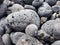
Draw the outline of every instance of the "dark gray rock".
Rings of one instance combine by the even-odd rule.
[[[0,0],[0,4],[2,4],[4,0]]]
[[[7,9],[7,4],[6,6],[3,2],[3,4],[0,4],[0,18],[2,18],[4,16],[6,15],[4,15]]]
[[[50,5],[49,7],[48,3],[44,2],[42,6],[38,8],[38,12],[39,16],[46,17],[50,17],[52,15],[52,11]]]
[[[50,5],[52,6],[56,4],[57,0],[45,0],[45,2],[46,2]]]
[[[0,25],[0,35],[2,36],[4,34],[4,30]]]
[[[33,6],[38,7],[39,7],[43,4],[44,0],[34,0],[32,3]]]
[[[52,11],[56,13],[60,12],[60,6],[56,5],[55,5],[53,6],[52,7]]]
[[[25,3],[30,5],[31,3],[32,5],[33,0],[23,0]]]
[[[18,4],[13,4],[12,6],[7,9],[10,10],[13,14],[13,12],[17,12],[25,9],[24,8],[22,5]]]

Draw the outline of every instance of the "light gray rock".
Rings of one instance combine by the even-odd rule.
[[[11,39],[13,44],[16,44],[17,42],[20,38],[21,37],[26,34],[22,33],[23,32],[14,32],[16,33],[11,33],[10,36]]]
[[[12,13],[15,12],[23,10],[24,8],[22,5],[18,4],[13,4],[12,6],[8,8]]]
[[[0,4],[2,4],[4,0],[0,0]]]
[[[7,5],[7,6],[12,5],[15,3],[9,0],[4,0],[4,2],[3,3]]]
[[[60,40],[56,41],[50,45],[60,45]]]
[[[31,3],[32,5],[33,0],[23,0],[25,3],[30,5]]]
[[[7,25],[11,27],[13,29],[15,30],[13,31],[24,31],[24,29],[25,29],[27,25],[32,24],[36,24],[38,28],[40,25],[40,19],[38,15],[35,11],[28,9],[24,9],[26,10],[22,10],[18,12],[16,12],[11,14],[6,17]]]
[[[41,30],[42,30],[49,34],[49,35],[53,33],[53,25],[55,21],[56,20],[50,20],[48,21],[42,25]]]
[[[21,37],[18,41],[16,45],[43,45],[41,42],[34,38],[27,35],[25,35]]]
[[[25,30],[25,33],[28,35],[33,36],[31,37],[37,36],[38,32],[38,28],[35,24],[31,24],[27,26]]]
[[[60,6],[56,5],[55,5],[53,6],[52,7],[52,11],[56,13],[60,12]]]
[[[60,1],[58,1],[57,0],[56,5],[60,6]]]
[[[9,34],[4,34],[2,37],[3,43],[6,45],[11,45],[11,42]]]

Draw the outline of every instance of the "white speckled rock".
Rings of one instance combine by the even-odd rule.
[[[8,8],[8,9],[12,11],[12,13],[15,12],[23,10],[24,8],[22,5],[18,4],[12,4],[14,5]]]
[[[16,45],[43,45],[41,42],[34,38],[29,36],[30,35],[25,35],[21,37],[18,41]]]
[[[27,26],[25,30],[26,34],[30,35],[31,36],[37,36],[38,32],[38,28],[35,24],[31,24]]]
[[[26,34],[22,33],[23,32],[14,32],[16,33],[11,33],[10,36],[13,44],[16,44],[17,42],[20,38],[21,37]]]
[[[13,4],[15,3],[9,0],[4,0],[4,2],[2,2],[8,6]]]
[[[60,40],[56,41],[50,45],[60,45]]]
[[[28,9],[24,9],[26,10],[21,10],[20,12],[16,12],[11,14],[6,17],[7,25],[14,29],[14,31],[24,31],[24,29],[25,29],[27,25],[32,24],[36,24],[38,28],[40,25],[40,19],[38,15],[35,11]]]
[[[11,45],[11,42],[9,34],[4,34],[2,37],[3,43],[6,45]]]

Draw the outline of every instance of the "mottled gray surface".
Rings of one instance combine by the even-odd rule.
[[[27,9],[25,10],[21,10],[20,12],[16,12],[11,14],[7,16],[6,21],[7,21],[7,25],[8,25],[16,31],[24,31],[24,29],[25,29],[27,25],[32,24],[36,24],[39,28],[40,24],[40,19],[38,15],[35,11]],[[28,17],[28,18],[27,19],[27,17]]]
[[[21,37],[18,41],[16,45],[43,45],[41,42],[34,38],[29,36],[30,35],[25,35]]]
[[[21,37],[26,34],[22,33],[23,32],[14,32],[16,33],[11,33],[10,36],[12,43],[16,44],[17,42],[20,38]]]
[[[35,24],[31,24],[27,26],[25,30],[25,33],[28,35],[33,36],[31,37],[37,36],[38,32],[38,28]]]

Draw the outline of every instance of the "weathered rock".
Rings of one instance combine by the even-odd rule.
[[[38,28],[35,24],[31,24],[27,26],[25,30],[26,34],[32,36],[32,37],[37,36],[38,32]]]
[[[4,34],[2,37],[3,43],[6,45],[11,45],[11,42],[9,34]]]
[[[36,39],[27,35],[25,35],[21,37],[18,41],[16,45],[44,45]]]
[[[22,10],[18,12],[13,13],[7,16],[6,21],[7,21],[7,25],[13,29],[15,30],[13,31],[24,31],[24,29],[25,29],[27,25],[32,24],[36,24],[38,28],[40,25],[40,19],[38,15],[35,11],[28,9],[24,9],[26,10]]]
[[[26,34],[22,33],[23,32],[14,32],[16,33],[11,33],[10,36],[11,39],[13,44],[16,44],[20,38],[21,37]]]

